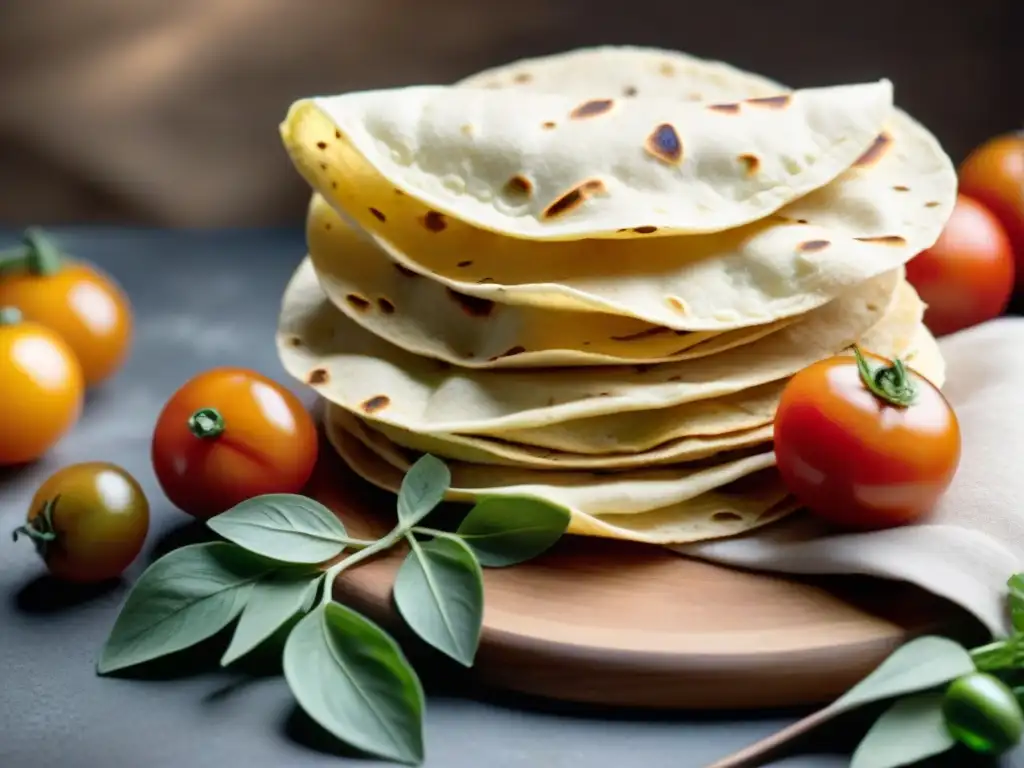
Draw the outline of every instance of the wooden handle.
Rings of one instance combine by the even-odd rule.
[[[757,768],[764,765],[767,761],[775,758],[794,740],[806,734],[838,713],[833,711],[831,707],[826,707],[759,741],[711,764],[706,768]]]

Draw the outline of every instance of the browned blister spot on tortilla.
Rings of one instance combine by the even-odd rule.
[[[394,189],[394,193],[398,196],[404,196],[405,194],[401,189],[395,188]]]
[[[634,227],[632,231],[638,234],[651,234],[657,231],[658,227],[651,225],[641,225],[643,226]]]
[[[459,293],[450,288],[445,289],[450,298],[458,304],[464,313],[472,317],[485,317],[489,315],[494,307],[494,302],[489,300],[471,296]]]
[[[552,219],[570,212],[584,203],[586,198],[581,185],[566,192],[550,204],[542,213],[542,218],[548,219]]]
[[[744,101],[751,105],[775,109],[782,109],[788,106],[791,100],[791,96],[786,94],[775,95],[777,96],[749,98]]]
[[[370,302],[365,298],[355,293],[351,293],[346,296],[347,303],[358,311],[363,312],[370,308]]]
[[[748,153],[739,155],[738,159],[745,167],[747,175],[752,175],[756,174],[760,166],[760,160],[756,155]]]
[[[377,209],[373,207],[369,207],[369,211],[375,218],[381,222],[386,222],[386,217],[384,213]]]
[[[513,195],[520,195],[529,196],[533,190],[533,185],[531,181],[521,174],[517,174],[509,179],[505,186],[507,192]]]
[[[335,128],[334,136],[335,134],[335,138],[340,140],[342,137],[340,130],[336,129]]]
[[[491,277],[483,277],[475,282],[478,284],[484,284],[493,283],[496,281]]]
[[[803,252],[815,252],[823,250],[831,245],[830,241],[822,239],[816,239],[803,242],[797,245],[797,250]]]
[[[713,104],[708,106],[707,109],[713,111],[725,114],[736,114],[740,112],[740,105],[737,103],[722,103],[718,104]]]
[[[804,219],[795,219],[796,223],[805,225],[809,223],[808,220]]]
[[[471,266],[474,262],[471,260],[464,260],[457,263],[457,267],[461,268],[465,268]]]
[[[327,370],[323,368],[316,368],[309,372],[307,376],[307,383],[313,386],[325,384],[329,381],[329,374]]]
[[[669,307],[681,314],[687,314],[688,310],[684,302],[675,296],[668,296],[665,300]]]
[[[318,141],[316,146],[321,150],[325,150],[327,146],[326,142],[322,141]]]
[[[611,336],[610,339],[614,341],[635,341],[660,335],[669,332],[669,328],[661,326],[656,326],[644,330],[623,336]]]
[[[682,376],[678,375],[673,375],[666,380],[669,382],[679,382],[682,380]]]
[[[409,277],[419,277],[418,273],[401,264],[394,264],[395,268],[398,272],[404,276]]]
[[[332,224],[329,222],[325,222],[324,227],[325,231],[330,231],[332,228]]]
[[[587,195],[603,194],[607,191],[604,182],[599,179],[591,179],[584,182],[581,186],[582,191]]]
[[[657,159],[667,164],[674,165],[681,161],[683,154],[683,144],[675,127],[668,123],[663,123],[656,126],[645,142],[645,150]]]
[[[423,224],[429,231],[437,233],[443,231],[447,226],[447,221],[445,215],[439,212],[431,210],[427,212],[423,218]]]
[[[336,189],[338,188],[338,184],[337,181],[332,181],[331,184],[332,189]]]
[[[853,163],[853,167],[860,168],[869,167],[878,163],[887,152],[892,144],[892,138],[887,132],[881,132],[874,140],[871,146]]]
[[[526,352],[525,347],[518,345],[512,347],[500,354],[491,358],[490,361],[495,361],[499,359],[518,355]]]
[[[938,201],[929,201],[925,203],[925,207],[930,208],[937,207],[941,205],[942,204]]]
[[[364,413],[371,414],[378,412],[389,406],[391,401],[389,397],[385,395],[376,395],[366,400],[360,404],[360,408]]]
[[[529,82],[533,79],[530,73],[523,72],[515,75],[513,79],[515,83],[523,84]]]
[[[634,86],[626,86],[623,90],[623,96],[632,98],[638,95],[638,89]]]
[[[569,119],[582,119],[597,116],[608,112],[614,107],[614,101],[611,99],[592,99],[584,102],[580,104],[571,111],[569,115]]]
[[[287,344],[292,347],[299,347],[303,346],[303,342],[300,336],[290,336],[287,340]]]
[[[321,170],[327,171],[328,165],[326,162],[321,162],[319,163]]]
[[[893,190],[900,192],[909,192],[910,188],[905,185],[894,185]]]
[[[542,128],[546,130],[554,129],[556,127],[556,123],[553,121],[546,121],[542,123]]]
[[[391,301],[381,296],[377,301],[378,306],[381,312],[385,314],[393,314],[395,311],[395,305]]]
[[[897,235],[881,235],[883,236],[863,237],[856,237],[855,239],[862,242],[875,243],[887,245],[900,246],[905,245],[906,241],[904,237]]]

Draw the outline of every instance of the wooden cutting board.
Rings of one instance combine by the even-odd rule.
[[[830,701],[876,666],[892,649],[912,635],[939,629],[960,618],[948,603],[910,585],[855,577],[826,577],[799,580],[740,571],[691,560],[657,547],[566,535],[555,548],[538,559],[506,569],[485,569],[485,611],[483,632],[474,672],[485,683],[520,692],[571,701],[629,706],[716,709],[803,705]],[[354,537],[380,536],[393,525],[395,498],[355,476],[334,453],[326,449],[307,493],[336,511]],[[392,581],[406,550],[400,548],[356,567],[338,579],[337,596],[386,626],[398,621],[390,600]]]

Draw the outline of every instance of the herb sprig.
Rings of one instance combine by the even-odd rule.
[[[567,531],[569,510],[529,496],[481,498],[452,533],[418,525],[442,501],[452,481],[446,464],[426,454],[405,475],[397,498],[397,525],[377,540],[351,538],[339,517],[317,501],[300,495],[270,494],[248,500],[207,521],[207,526],[225,540],[182,547],[152,563],[133,586],[102,650],[97,667],[99,675],[125,669],[195,646],[234,624],[231,640],[220,661],[223,667],[243,657],[291,622],[283,652],[283,674],[298,703],[314,721],[340,740],[366,753],[406,764],[420,764],[424,758],[423,734],[424,694],[418,676],[396,642],[378,625],[334,599],[333,583],[341,573],[404,541],[410,549],[396,576],[392,594],[399,615],[419,638],[466,667],[473,666],[481,635],[484,604],[482,567],[504,567],[524,562],[546,551]]]

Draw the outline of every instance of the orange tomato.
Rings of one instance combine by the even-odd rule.
[[[36,492],[29,508],[26,524],[15,531],[15,535],[24,534],[34,542],[48,569],[55,577],[72,582],[85,583],[106,581],[117,577],[134,561],[142,549],[149,527],[149,505],[141,486],[131,475],[117,465],[104,462],[89,462],[64,467],[47,479]]]
[[[219,368],[202,373],[182,386],[168,401],[158,419],[152,440],[152,460],[158,481],[172,504],[200,519],[210,518],[249,498],[268,493],[295,493],[302,489],[312,473],[318,453],[318,434],[312,419],[296,395],[259,373],[237,368]]]
[[[0,256],[0,305],[17,307],[26,319],[48,326],[63,337],[80,361],[87,386],[93,386],[108,378],[119,369],[128,354],[132,335],[132,314],[128,298],[113,280],[95,268],[82,263],[62,259],[51,242],[35,229],[25,233],[25,248]]]
[[[976,199],[992,211],[1005,229],[1015,255],[1017,267],[1017,287],[1024,290],[1024,133],[1012,133],[995,137],[978,146],[959,167],[959,187],[962,192]]]
[[[952,480],[959,463],[961,443],[957,417],[941,393],[930,381],[898,363],[864,354],[859,365],[857,357],[842,355],[820,361],[798,372],[785,386],[775,420],[774,437],[778,470],[791,493],[812,512],[837,525],[852,529],[879,529],[909,523],[930,511]]]
[[[1014,288],[1014,259],[1008,238],[999,222],[987,208],[969,197],[961,194],[943,231],[935,244],[912,259],[907,265],[907,278],[927,305],[923,322],[936,335],[945,335],[999,316],[1006,308]]]
[[[30,462],[40,458],[72,428],[81,414],[84,398],[84,380],[80,364],[70,348],[54,331],[40,324],[23,321],[19,311],[12,308],[0,309],[0,466]]]

